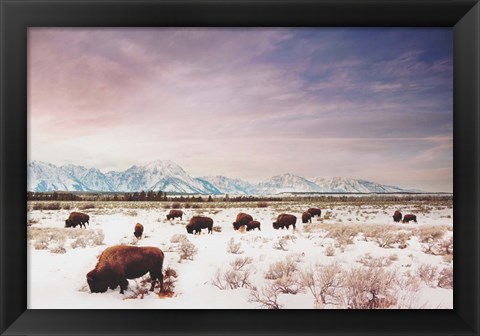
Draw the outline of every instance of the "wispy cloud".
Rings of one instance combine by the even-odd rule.
[[[452,34],[450,29],[293,29],[133,28],[129,29],[31,28],[29,32],[29,148],[31,158],[57,163],[74,162],[106,169],[116,169],[156,159],[173,159],[196,175],[222,174],[237,177],[260,179],[286,171],[306,176],[323,176],[340,175],[373,179],[380,182],[434,190],[451,190],[452,148]],[[439,177],[426,182],[424,171],[429,169]]]

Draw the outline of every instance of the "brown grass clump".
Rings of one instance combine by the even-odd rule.
[[[453,267],[448,267],[450,268],[445,268],[440,272],[437,285],[439,287],[449,289],[453,289]]]
[[[94,203],[86,203],[88,204],[80,205],[79,208],[81,210],[93,209],[97,207],[96,206]]]
[[[48,202],[39,203],[35,203],[32,208],[34,209],[32,210],[60,210],[61,208],[61,206],[59,202],[50,202],[46,201]]]

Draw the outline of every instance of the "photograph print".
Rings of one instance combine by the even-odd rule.
[[[28,28],[27,305],[28,309],[453,309],[453,28]]]

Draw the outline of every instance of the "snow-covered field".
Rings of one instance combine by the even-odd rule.
[[[451,286],[453,263],[453,213],[452,202],[434,201],[375,202],[371,205],[352,202],[337,202],[329,204],[312,204],[305,200],[270,204],[266,207],[259,207],[252,203],[218,204],[203,203],[199,209],[182,209],[186,214],[183,219],[165,220],[170,203],[114,202],[95,202],[94,208],[81,210],[82,203],[69,203],[70,209],[50,210],[33,210],[33,204],[42,202],[29,202],[28,223],[28,309],[79,308],[97,309],[166,308],[171,309],[194,308],[270,308],[301,309],[322,308],[333,309],[356,308],[453,308],[453,290]],[[129,288],[123,295],[119,293],[119,288],[102,293],[90,294],[85,275],[96,266],[98,256],[105,248],[117,244],[134,244],[138,246],[157,246],[165,252],[164,270],[170,268],[177,272],[172,297],[159,296],[157,287],[153,293],[144,290],[150,286],[141,279],[129,280]],[[185,226],[195,213],[213,218],[216,229],[210,236],[205,229],[200,235],[186,234]],[[261,223],[262,231],[234,231],[232,224],[238,212],[248,213]],[[65,220],[71,211],[80,211],[90,215],[90,225],[85,229],[64,228]],[[296,230],[273,230],[272,223],[280,213],[290,213],[298,217]],[[405,224],[393,222],[392,215],[398,208],[403,214],[412,213],[417,215],[418,223]],[[301,213],[310,207],[322,208],[321,218],[314,217],[311,224],[301,224]],[[196,247],[197,252],[189,259],[180,259],[179,248],[192,246],[186,242],[185,237]],[[133,233],[135,223],[142,223],[145,228],[143,240],[136,240]],[[103,244],[97,245],[101,240],[103,231]]]

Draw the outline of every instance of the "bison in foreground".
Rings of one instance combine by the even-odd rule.
[[[250,231],[256,229],[256,228],[260,231],[261,231],[260,226],[260,222],[258,221],[251,221],[246,224],[246,231]]]
[[[320,217],[321,215],[321,209],[317,208],[310,208],[306,211],[309,213],[310,213],[311,217],[318,216]]]
[[[174,219],[178,217],[182,220],[183,215],[184,215],[183,211],[179,210],[170,210],[169,214],[166,215],[167,219],[167,220]]]
[[[192,233],[196,234],[198,231],[199,235],[201,233],[201,229],[206,228],[208,229],[208,233],[212,233],[213,223],[213,219],[209,218],[210,217],[199,216],[195,216],[190,219],[189,224],[186,225],[186,227],[187,233],[191,234]]]
[[[71,212],[69,216],[65,221],[65,226],[66,228],[71,227],[75,228],[79,224],[81,228],[83,226],[85,229],[86,227],[85,223],[89,225],[89,215],[83,213],[77,212]]]
[[[288,229],[291,224],[295,230],[295,226],[297,219],[297,217],[293,215],[289,214],[282,214],[277,217],[277,219],[275,223],[274,221],[272,225],[274,229],[286,228],[285,227]]]
[[[410,214],[406,214],[408,215],[405,215],[402,222],[405,223],[409,223],[411,221],[415,221],[413,222],[417,223],[417,220],[416,215]]]
[[[134,231],[134,235],[137,239],[141,239],[144,229],[143,225],[139,223],[138,222],[135,226]]]
[[[402,219],[402,215],[400,211],[396,210],[393,216],[394,223],[395,222],[400,222]]]
[[[309,212],[303,212],[302,217],[302,223],[306,223],[310,222],[310,223],[312,222],[311,219],[312,216],[311,215]]]
[[[163,283],[163,277],[162,270],[164,258],[164,254],[158,247],[141,247],[121,245],[109,247],[103,251],[95,268],[87,274],[87,280],[91,293],[98,293],[106,292],[108,288],[113,289],[120,285],[120,292],[122,295],[128,286],[128,279],[134,279],[140,277],[149,272],[152,282],[150,291],[154,290],[157,278],[160,284],[160,291],[162,291]]]
[[[234,222],[233,223],[234,230],[239,230],[241,226],[245,226],[251,221],[253,221],[253,217],[250,215],[242,212],[237,214],[236,221]]]

